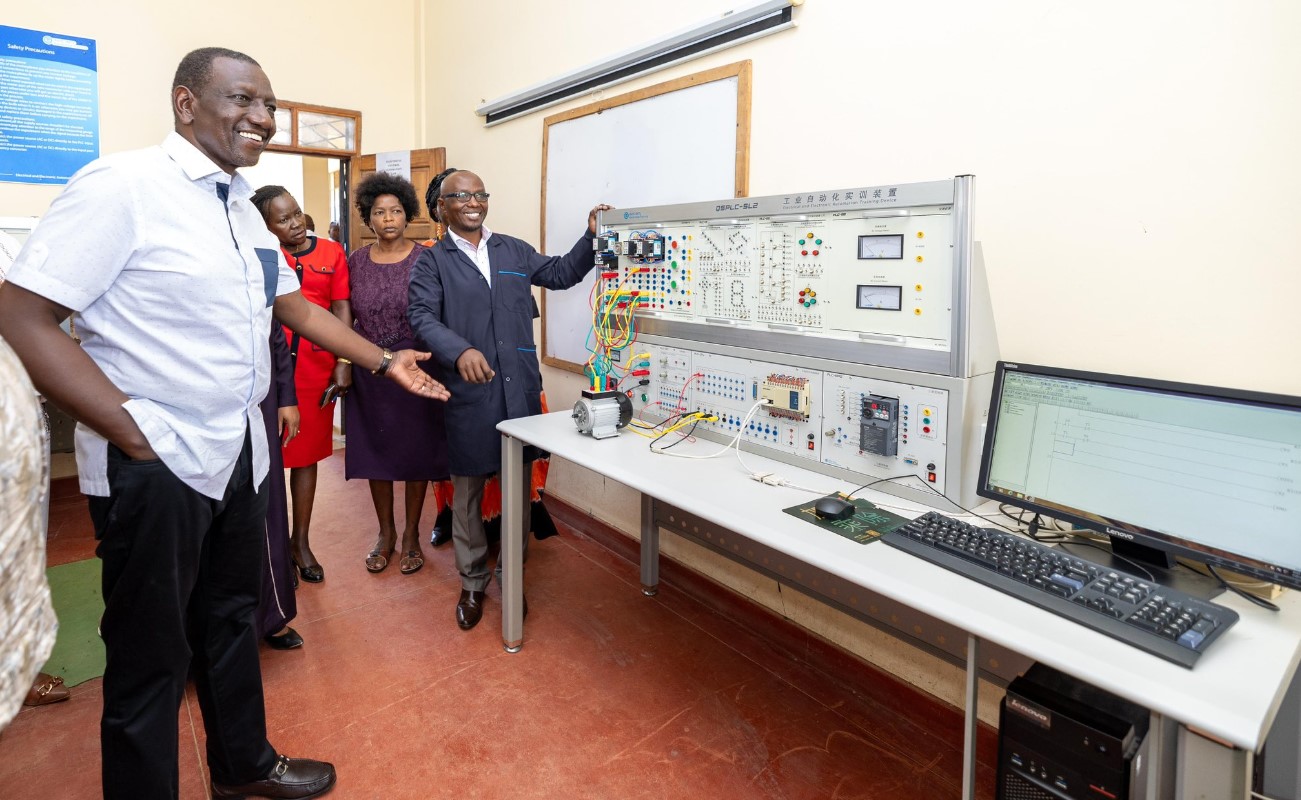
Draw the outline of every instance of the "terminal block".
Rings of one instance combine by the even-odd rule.
[[[899,399],[870,394],[862,398],[861,407],[860,438],[859,448],[864,452],[889,457],[897,456],[899,433]]]

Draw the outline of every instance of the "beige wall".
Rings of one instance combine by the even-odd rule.
[[[997,2],[862,3],[852,0],[808,0],[797,12],[798,27],[605,91],[607,96],[745,57],[754,61],[751,193],[758,195],[852,184],[919,181],[973,172],[977,177],[976,231],[984,246],[1003,354],[1012,359],[1301,394],[1301,359],[1283,357],[1283,344],[1301,341],[1301,315],[1291,310],[1301,288],[1297,219],[1301,219],[1301,148],[1292,140],[1301,123],[1301,52],[1290,39],[1301,26],[1301,5],[1275,0],[1161,0],[1075,4],[1004,0]],[[492,214],[498,228],[537,240],[542,116],[594,100],[594,94],[486,130],[472,111],[479,104],[738,4],[735,0],[661,0],[650,14],[646,5],[572,0],[561,15],[545,4],[484,0],[472,5],[444,3],[429,24],[442,31],[494,19],[493,53],[470,69],[442,70],[429,120],[430,143],[448,147],[449,163],[482,171],[494,198]],[[616,33],[607,44],[592,35],[600,29]]]
[[[232,0],[219,4],[164,2],[160,0],[127,0],[115,3],[98,0],[60,0],[48,3],[8,3],[3,14],[3,24],[93,38],[97,43],[102,154],[157,144],[172,127],[169,94],[176,64],[185,53],[197,47],[218,45],[247,53],[263,65],[279,98],[357,110],[363,113],[362,146],[369,152],[410,147],[417,134],[416,97],[417,33],[412,32],[417,0],[398,0],[384,5],[382,13],[358,13],[359,5],[341,0],[314,0],[308,13],[303,4]],[[59,188],[0,183],[0,215],[41,215]],[[329,214],[313,214],[320,227]]]
[[[483,103],[740,4],[737,0],[664,0],[650,5],[571,0],[563,6],[495,0],[440,5],[425,27],[430,42],[492,20],[491,56],[455,69],[463,44],[447,45],[452,60],[433,53],[425,146],[446,146],[450,165],[478,170],[494,195],[491,226],[538,242],[542,119],[549,114],[725,63],[750,58],[754,63],[750,194],[976,175],[976,232],[984,247],[1003,356],[1012,359],[1301,395],[1301,315],[1293,310],[1300,292],[1301,148],[1292,140],[1301,125],[1301,51],[1292,41],[1301,24],[1301,5],[1276,0],[1154,0],[1064,4],[1026,0],[869,3],[852,0],[809,0],[796,12],[799,27],[485,130],[472,109]],[[963,685],[951,667],[896,645],[873,629],[811,603],[791,603],[792,592],[665,534],[664,552],[957,705]],[[637,494],[573,464],[553,465],[550,490],[635,537]],[[571,405],[584,382],[570,373],[543,368],[553,409]],[[993,705],[985,703],[981,717],[993,721]]]

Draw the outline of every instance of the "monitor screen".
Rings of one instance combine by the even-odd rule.
[[[996,371],[978,483],[980,495],[1175,555],[1221,566],[1295,588],[1301,588],[1301,398],[1001,362]]]

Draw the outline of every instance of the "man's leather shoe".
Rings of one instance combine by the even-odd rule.
[[[23,702],[27,706],[38,706],[67,700],[70,696],[70,691],[64,684],[63,678],[45,673],[38,673]]]
[[[452,535],[452,511],[450,506],[439,513],[435,521],[435,525],[431,533],[431,537],[430,542],[434,547],[438,547],[451,541]]]
[[[328,763],[309,759],[294,759],[280,755],[270,773],[264,780],[238,785],[224,785],[212,782],[212,794],[214,798],[244,798],[248,797],[305,799],[318,797],[329,791],[337,780],[334,766]]]
[[[463,630],[469,630],[476,626],[481,619],[483,610],[483,604],[485,597],[485,591],[476,591],[462,589],[456,609],[456,617],[458,626]]]

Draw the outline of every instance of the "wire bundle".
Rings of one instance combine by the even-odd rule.
[[[642,353],[626,359],[618,357],[636,342],[635,310],[649,301],[640,292],[625,286],[633,274],[648,271],[648,267],[630,268],[625,276],[612,288],[603,288],[608,281],[618,276],[618,272],[604,271],[593,287],[590,299],[593,322],[585,345],[590,355],[583,370],[593,391],[617,390],[629,377],[645,377],[649,375],[649,353]]]

